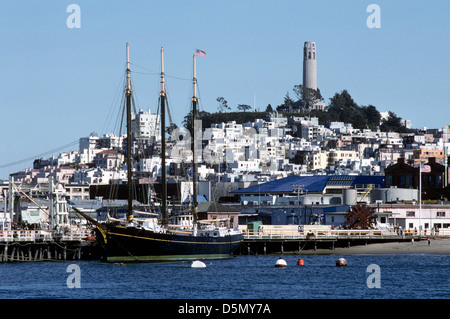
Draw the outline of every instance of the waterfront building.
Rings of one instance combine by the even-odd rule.
[[[373,208],[378,212],[385,215],[385,222],[391,225],[399,226],[404,230],[409,230],[413,231],[417,234],[421,229],[421,235],[432,235],[441,232],[450,232],[450,207],[449,202],[440,202],[433,204],[423,204],[421,205],[416,201],[409,203],[394,203],[382,204],[378,206],[373,205]]]
[[[255,185],[234,191],[231,193],[239,196],[241,204],[246,205],[245,201],[255,203],[259,203],[259,199],[262,195],[264,200],[269,199],[272,203],[304,205],[325,205],[354,204],[358,201],[363,201],[373,190],[384,188],[384,176],[340,175],[313,175],[311,176],[291,176],[261,184]],[[354,194],[347,193],[346,190],[352,190]]]
[[[404,158],[399,158],[396,164],[392,165],[385,169],[386,183],[386,187],[389,187],[393,186],[403,188],[412,188],[417,189],[422,188],[422,198],[425,200],[445,200],[449,198],[449,192],[445,178],[448,177],[448,168],[436,162],[435,157],[430,157],[427,163],[423,163],[424,165],[421,171],[418,165],[407,164]],[[420,182],[419,175],[420,170],[422,174],[421,180]]]

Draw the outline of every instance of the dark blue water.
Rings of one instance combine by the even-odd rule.
[[[289,266],[285,268],[275,268],[275,263],[279,256],[270,256],[240,256],[222,260],[206,261],[207,268],[196,269],[190,267],[190,263],[138,264],[106,264],[94,261],[73,263],[65,262],[0,263],[0,299],[104,299],[108,298],[137,299],[338,299],[380,299],[450,299],[450,255],[351,255],[345,256],[323,255],[312,255],[300,256],[304,260],[305,266],[297,266],[298,255],[283,256]],[[80,288],[68,288],[67,278],[74,273],[66,271],[71,263],[79,266],[79,280]],[[368,272],[368,267],[371,263],[379,266],[379,275],[377,281],[381,288],[368,288],[368,278],[373,272]],[[348,267],[336,267],[335,262],[339,257],[344,257],[348,263]]]

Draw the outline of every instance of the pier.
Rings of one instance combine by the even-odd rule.
[[[450,233],[441,232],[428,235],[420,234],[416,232],[408,230],[404,231],[400,234],[378,230],[367,230],[313,229],[305,230],[297,226],[293,227],[285,226],[276,226],[264,225],[265,230],[250,230],[248,229],[244,230],[244,240],[236,254],[240,255],[291,254],[302,253],[302,251],[328,250],[379,243],[402,242],[422,241],[428,237],[434,238],[445,237],[449,237]]]
[[[0,232],[0,262],[16,262],[39,261],[72,260],[87,260],[99,258],[95,239],[87,232],[81,230],[77,231],[63,232],[40,230],[4,230]]]

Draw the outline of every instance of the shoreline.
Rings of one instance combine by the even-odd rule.
[[[314,250],[312,249],[304,250],[296,254],[303,255],[355,255],[359,254],[363,255],[374,254],[437,254],[450,255],[450,239],[438,239],[430,238],[430,246],[425,238],[419,241],[403,242],[375,243],[364,245],[359,245],[348,247],[337,247],[333,250],[329,249],[320,249]]]

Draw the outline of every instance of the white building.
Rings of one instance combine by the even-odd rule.
[[[155,141],[160,141],[160,116],[157,114],[152,114],[150,109],[147,111],[139,110],[139,113],[132,115],[132,131],[136,137],[150,139],[155,139]]]
[[[423,204],[420,206],[417,202],[413,204],[381,204],[378,210],[380,214],[384,214],[386,217],[383,221],[393,226],[400,226],[405,230],[412,230],[417,231],[422,230],[422,234],[430,235],[437,231],[447,231],[450,235],[450,205],[442,204]]]
[[[103,150],[103,151],[96,153],[94,160],[95,166],[99,168],[102,168],[107,170],[118,169],[121,167],[124,160],[124,158],[123,154],[121,154],[115,151],[111,150]]]
[[[127,172],[124,170],[107,170],[99,168],[94,168],[90,169],[82,169],[75,172],[74,177],[74,184],[103,184],[120,183],[127,180]]]

